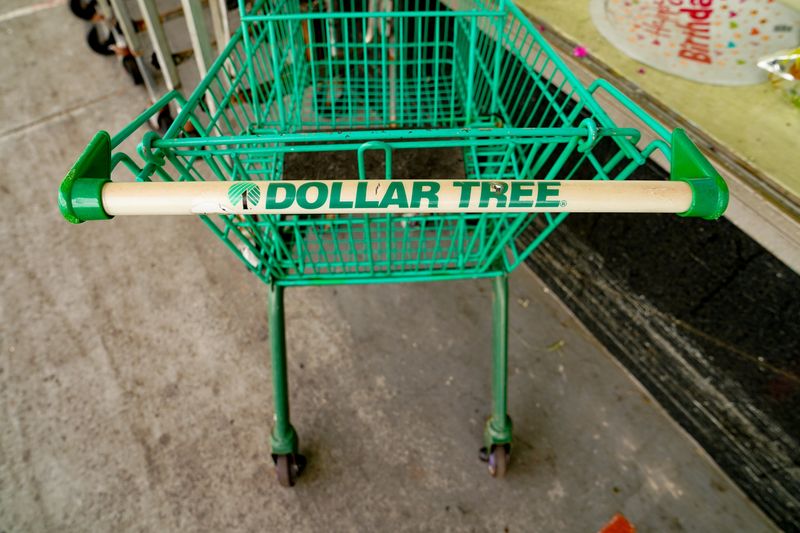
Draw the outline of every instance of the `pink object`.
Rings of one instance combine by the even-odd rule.
[[[576,46],[573,50],[573,55],[576,57],[580,58],[585,57],[588,55],[588,51],[586,47],[582,46]]]

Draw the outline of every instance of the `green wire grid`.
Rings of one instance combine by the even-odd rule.
[[[124,162],[140,180],[281,180],[287,159],[297,154],[343,151],[354,152],[358,163],[349,175],[330,179],[367,179],[364,162],[367,152],[376,151],[386,158],[384,179],[393,179],[392,154],[423,149],[460,150],[464,163],[462,178],[502,180],[625,179],[657,149],[670,157],[666,131],[655,130],[661,138],[639,148],[640,131],[616,126],[512,2],[397,0],[299,2],[295,0],[261,0],[242,16],[242,26],[187,101],[164,137],[146,133],[138,150],[146,164],[137,167],[128,156],[116,154],[114,163]],[[316,216],[226,215],[201,218],[249,269],[266,282],[288,285],[434,280],[497,276],[518,266],[567,215],[563,214],[488,214]],[[539,217],[539,235],[529,246],[521,247],[516,240]],[[639,118],[653,128],[652,119],[643,115]]]

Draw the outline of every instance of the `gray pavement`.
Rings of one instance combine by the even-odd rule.
[[[293,289],[286,291],[293,417],[310,467],[293,490],[278,488],[269,465],[268,432],[271,418],[265,290],[198,221],[190,218],[133,218],[71,226],[61,219],[54,200],[60,179],[97,129],[117,130],[146,105],[144,91],[134,87],[113,60],[93,55],[83,43],[85,27],[61,6],[0,22],[0,235],[4,248],[0,273],[0,531],[543,531],[594,532],[620,511],[642,531],[774,531],[773,527],[527,269],[517,271],[511,279],[510,404],[516,439],[508,479],[492,480],[476,456],[489,407],[490,285],[487,281]]]

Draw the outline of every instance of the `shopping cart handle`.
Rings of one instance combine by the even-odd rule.
[[[430,213],[441,212],[657,212],[712,219],[720,218],[728,203],[728,190],[725,182],[683,131],[678,129],[673,132],[671,183],[662,182],[501,180],[399,180],[384,187],[369,180],[343,181],[217,182],[111,183],[111,138],[105,131],[98,132],[62,182],[59,192],[59,206],[64,217],[72,223],[108,219],[115,215],[218,214]]]
[[[729,192],[726,182],[686,134],[683,129],[678,128],[673,131],[672,136],[670,181],[685,181],[692,189],[692,200],[690,208],[678,215],[686,217],[698,217],[710,220],[718,219],[724,214],[729,202]]]
[[[99,131],[92,139],[76,162],[66,175],[59,188],[58,201],[60,211],[66,220],[72,223],[77,224],[87,220],[103,220],[113,218],[103,209],[102,198],[102,190],[105,184],[111,181],[111,136],[105,131]]]

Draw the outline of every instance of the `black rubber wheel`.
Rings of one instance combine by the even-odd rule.
[[[167,131],[170,127],[174,121],[174,119],[171,113],[169,106],[166,106],[160,110],[157,116],[158,133],[163,136]]]
[[[283,487],[290,487],[294,486],[296,478],[293,466],[292,455],[280,455],[276,457],[275,468],[279,485]]]
[[[115,43],[114,35],[109,32],[107,36],[103,39],[101,37],[97,26],[92,26],[87,35],[87,43],[92,50],[98,54],[106,56],[114,55],[115,51],[112,47]]]
[[[287,454],[285,455],[278,455],[274,457],[275,463],[275,469],[279,485],[283,487],[294,487],[297,477],[301,474],[305,467],[306,463],[305,457],[299,454]]]
[[[482,446],[479,450],[479,460],[483,462],[488,462],[489,460],[489,452],[487,448]]]
[[[127,55],[122,58],[122,65],[125,71],[130,75],[132,80],[135,85],[141,85],[145,82],[140,71],[137,63],[133,55]]]
[[[75,16],[84,20],[92,20],[96,13],[96,0],[70,0],[69,5],[70,10]]]
[[[488,459],[488,466],[489,472],[492,477],[501,478],[505,476],[507,469],[509,457],[509,453],[505,445],[498,445],[493,447]]]

